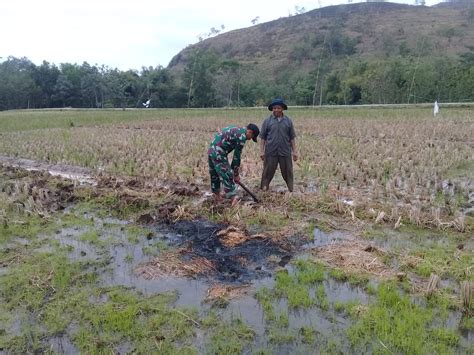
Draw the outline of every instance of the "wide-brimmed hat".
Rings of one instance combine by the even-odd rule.
[[[258,126],[252,123],[251,123],[247,125],[247,129],[251,130],[253,133],[252,141],[257,142],[257,138],[259,134],[259,130]]]
[[[273,110],[273,106],[277,105],[281,106],[284,110],[287,110],[288,108],[284,101],[281,99],[274,99],[268,107],[268,108],[271,112]]]

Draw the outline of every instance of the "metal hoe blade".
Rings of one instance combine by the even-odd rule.
[[[242,182],[238,182],[237,184],[241,186],[253,199],[254,201],[258,203],[259,201],[259,200],[254,193],[247,188]]]

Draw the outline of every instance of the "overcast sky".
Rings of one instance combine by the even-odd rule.
[[[225,26],[225,32],[235,29],[252,26],[251,21],[259,16],[259,24],[295,13],[295,6],[309,10],[330,5],[345,4],[349,0],[302,0],[298,1],[286,0],[241,0],[237,1],[213,0],[163,0],[25,0],[19,1],[1,0],[0,5],[0,62],[9,56],[26,57],[38,65],[44,60],[58,65],[64,62],[82,64],[85,60],[90,64],[105,65],[123,70],[139,69],[143,66],[167,66],[172,57],[188,45],[198,42],[199,35],[204,36],[213,27],[220,29],[221,25]],[[394,0],[393,2],[414,4],[414,0]],[[427,0],[426,4],[430,6],[441,0]]]

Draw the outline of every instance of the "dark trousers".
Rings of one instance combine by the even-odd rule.
[[[294,183],[293,182],[293,171],[292,156],[285,157],[277,156],[265,156],[264,165],[261,182],[261,189],[268,189],[270,183],[273,178],[276,171],[278,165],[280,166],[280,170],[283,178],[287,185],[289,191],[292,192]]]

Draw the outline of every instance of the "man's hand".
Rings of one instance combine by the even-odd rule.
[[[293,159],[295,162],[298,160],[298,154],[295,152],[292,153]]]
[[[240,167],[236,167],[233,169],[234,175],[234,179],[235,183],[240,183],[239,168]]]

